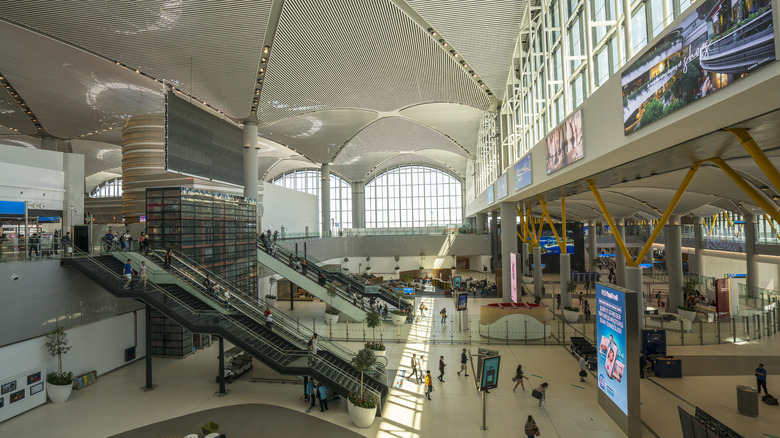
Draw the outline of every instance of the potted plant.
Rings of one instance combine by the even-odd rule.
[[[61,356],[67,353],[72,348],[68,344],[67,334],[64,328],[57,325],[55,329],[46,335],[48,341],[44,344],[48,353],[52,356],[57,358],[57,372],[52,372],[47,374],[47,393],[50,400],[55,403],[61,403],[67,401],[71,394],[72,390],[73,375],[72,372],[62,373],[62,365]]]
[[[571,324],[576,323],[579,319],[580,314],[580,310],[578,307],[566,306],[563,309],[563,315],[566,322]]]
[[[384,344],[380,342],[378,344],[375,340],[375,330],[381,323],[381,318],[379,312],[372,311],[367,314],[366,319],[366,325],[372,329],[372,342],[365,344],[365,347],[370,349],[374,351],[377,356],[385,356],[385,348]]]
[[[325,319],[326,323],[332,326],[338,322],[340,312],[334,308],[332,302],[337,293],[335,286],[332,283],[327,285],[326,292],[330,300],[330,306],[326,309],[325,314],[326,312]]]
[[[374,420],[376,415],[377,402],[373,395],[365,394],[363,385],[364,377],[364,373],[372,368],[376,362],[376,357],[371,349],[365,348],[357,352],[357,353],[352,359],[352,364],[355,369],[361,373],[360,394],[350,393],[348,397],[348,409],[350,417],[355,425],[362,428],[370,427]]]
[[[694,321],[696,316],[696,312],[695,307],[685,306],[678,306],[678,313],[680,317],[688,321],[692,322]]]
[[[408,312],[405,308],[401,310],[395,310],[391,311],[391,319],[394,325],[399,326],[404,325],[407,319]]]
[[[272,294],[268,294],[264,296],[266,304],[267,304],[273,307],[274,307],[277,299],[277,296]]]
[[[398,256],[397,254],[395,257],[394,255],[395,265],[394,269],[397,274],[400,269],[400,266],[398,266],[400,258],[399,254]]]
[[[685,302],[688,302],[688,297],[696,295],[698,291],[696,287],[696,281],[691,279],[684,282],[682,286],[682,291],[685,298]],[[680,316],[682,318],[692,322],[696,316],[696,312],[695,307],[691,306],[678,306],[678,313]]]

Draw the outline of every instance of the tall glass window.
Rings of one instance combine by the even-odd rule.
[[[448,173],[432,167],[416,165],[388,169],[365,184],[366,210],[366,227],[371,228],[443,226],[449,224],[461,224],[462,217],[461,181]]]
[[[645,12],[645,5],[640,3],[640,6],[635,9],[632,15],[631,22],[632,27],[631,30],[631,43],[635,53],[647,44],[647,24]]]
[[[122,196],[122,178],[116,178],[105,182],[101,184],[97,187],[93,191],[89,196],[91,198],[96,198],[117,197]]]
[[[350,183],[331,172],[330,177],[330,195],[331,231],[337,231],[341,229],[352,227],[352,193]],[[319,221],[321,230],[322,213],[321,209],[320,170],[316,169],[300,169],[285,173],[273,179],[272,184],[314,195],[318,197]]]

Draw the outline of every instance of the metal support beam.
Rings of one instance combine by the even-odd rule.
[[[561,249],[561,254],[565,254],[565,245],[562,245],[562,241],[557,232],[554,226],[554,224],[548,212],[547,213],[546,203],[541,196],[538,196],[538,199],[541,205],[544,219],[548,222],[555,238]],[[540,230],[540,237],[541,235],[541,228]]]
[[[146,352],[145,361],[146,381],[143,390],[148,391],[154,389],[152,374],[151,333],[151,306],[146,303],[145,310],[145,346]]]
[[[218,336],[219,340],[219,351],[218,360],[219,364],[218,368],[219,384],[219,395],[221,396],[226,395],[224,371],[225,371],[224,362],[224,341],[222,336]]]
[[[561,192],[561,221],[562,227],[560,247],[560,254],[567,254],[567,245],[566,220],[565,197],[564,189],[562,187]]]
[[[613,231],[617,228],[610,214],[595,185],[592,180],[588,179],[587,182],[608,224]],[[632,260],[623,240],[619,234],[613,233],[615,235],[615,239],[619,249],[623,253],[627,260]],[[652,242],[655,237],[654,237],[648,242]],[[632,262],[631,266],[637,266]]]
[[[716,164],[728,176],[758,205],[777,222],[780,222],[780,212],[773,206],[756,190],[732,169],[725,161],[720,158],[712,158],[708,160]]]
[[[638,266],[637,261],[641,261],[645,256],[660,233],[663,227],[667,222],[672,213],[697,171],[701,162],[697,162],[692,165],[663,215],[659,220],[649,239],[645,244],[641,252],[637,256],[636,261],[632,261],[628,266]]]
[[[730,132],[736,136],[746,150],[751,156],[762,171],[774,186],[775,190],[780,190],[780,172],[774,166],[768,157],[764,153],[752,137],[745,128],[725,128],[726,131]]]

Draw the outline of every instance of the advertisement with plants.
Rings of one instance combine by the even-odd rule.
[[[729,85],[775,60],[775,48],[771,0],[706,0],[622,72],[622,85],[624,132],[628,135],[668,115],[689,104]]]

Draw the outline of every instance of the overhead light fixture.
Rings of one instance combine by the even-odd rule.
[[[268,54],[270,49],[270,47],[269,46],[265,46],[263,50],[264,55],[265,54]]]
[[[261,58],[261,62],[264,63],[268,62],[267,61],[267,59],[268,58],[265,57]]]
[[[259,73],[263,74],[264,73],[264,69],[262,68],[260,68],[259,71]]]

